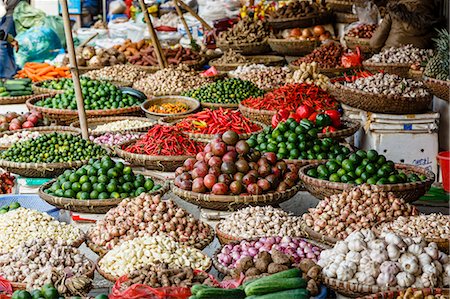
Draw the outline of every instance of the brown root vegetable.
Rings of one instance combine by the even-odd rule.
[[[319,294],[319,289],[317,284],[315,280],[311,279],[307,282],[307,286],[306,288],[310,293],[311,296],[315,296],[315,295]]]
[[[245,275],[246,277],[257,276],[261,274],[261,271],[254,267],[250,268],[245,272]]]
[[[268,265],[268,270],[266,271],[270,274],[272,274],[287,270],[290,268],[288,266],[274,263],[272,263]]]
[[[290,257],[285,254],[277,250],[272,250],[271,256],[274,263],[282,265],[289,265],[291,262]]]
[[[315,265],[309,269],[307,273],[307,277],[311,278],[312,279],[317,279],[319,276],[321,272],[321,267],[317,265]]]
[[[262,272],[267,272],[268,265],[272,262],[272,259],[269,253],[264,251],[260,253],[259,253],[256,259],[255,263],[255,267]]]
[[[307,273],[312,267],[316,265],[311,259],[304,259],[300,261],[299,266],[300,270],[304,273]]]
[[[247,256],[242,258],[241,258],[238,263],[236,269],[237,273],[244,273],[249,269],[253,267],[254,267],[253,259],[251,257]]]

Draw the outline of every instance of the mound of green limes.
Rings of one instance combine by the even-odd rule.
[[[40,87],[57,90],[65,90],[72,89],[74,85],[73,86],[73,81],[72,79],[64,78],[60,78],[62,79],[46,81],[42,81]]]
[[[237,104],[241,101],[250,97],[258,97],[264,95],[264,91],[260,89],[254,84],[252,82],[235,78],[220,80],[214,83],[209,84],[193,90],[189,90],[181,95],[195,98],[201,102],[231,104]]]
[[[60,295],[56,288],[51,284],[46,284],[40,289],[36,289],[31,292],[31,293],[27,291],[23,290],[18,290],[14,292],[11,298],[12,299],[55,299],[64,298],[64,297]]]
[[[51,133],[39,136],[38,138],[16,143],[6,151],[4,151],[0,154],[0,158],[6,160],[14,162],[35,163],[57,163],[87,160],[90,158],[97,158],[105,155],[108,153],[103,148],[78,136],[66,133]]]
[[[16,202],[12,202],[11,204],[2,206],[1,208],[0,206],[0,214],[4,214],[8,212],[16,209],[20,207],[21,207],[20,203]]]
[[[272,127],[266,127],[263,132],[256,135],[252,135],[247,141],[249,145],[259,151],[276,153],[278,159],[293,159],[322,160],[335,158],[339,156],[345,157],[350,153],[350,149],[344,146],[339,144],[336,140],[329,138],[318,139],[318,130],[311,121],[304,120],[297,122],[291,117],[285,122],[280,122],[274,130]]]
[[[154,181],[150,178],[145,178],[142,174],[135,175],[130,167],[125,165],[121,162],[115,162],[109,157],[106,156],[100,159],[91,159],[88,164],[76,170],[67,170],[61,175],[57,179],[50,188],[44,191],[49,194],[60,197],[81,199],[79,200],[114,199],[139,196],[141,193],[154,191],[159,189],[162,185],[155,185]]]
[[[88,110],[96,110],[113,109],[129,107],[140,105],[142,101],[139,99],[128,94],[123,93],[119,88],[109,82],[103,81],[93,80],[86,78],[81,78],[80,80],[85,108]],[[73,84],[72,85],[66,81],[51,81],[43,84],[42,87],[65,90],[63,94],[59,94],[36,102],[35,105],[47,108],[64,109],[76,110],[77,106]]]
[[[306,175],[317,178],[334,182],[339,182],[359,185],[364,183],[381,185],[384,184],[393,184],[420,181],[426,179],[426,175],[418,175],[413,173],[407,174],[396,170],[394,162],[386,159],[385,155],[379,155],[377,151],[373,150],[366,151],[362,150],[357,151],[346,158],[340,155],[317,167],[308,170]]]

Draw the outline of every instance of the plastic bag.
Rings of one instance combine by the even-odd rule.
[[[65,37],[64,26],[62,17],[58,16],[48,16],[44,18],[42,23],[41,26],[44,27],[52,29],[57,35],[59,38],[61,42],[62,47],[65,48],[66,46],[66,41]]]
[[[21,67],[28,61],[37,61],[41,62],[47,59],[52,59],[56,57],[61,47],[61,42],[56,33],[52,29],[44,27],[34,27],[24,32],[17,35],[16,38],[20,46],[19,52],[15,54],[16,63]]]
[[[38,26],[42,26],[42,24],[46,15],[44,11],[37,9],[33,7],[25,1],[20,1],[17,5],[14,10],[13,16],[16,30],[17,34],[21,33],[33,27]]]
[[[118,14],[122,14],[125,12],[126,8],[124,1],[120,0],[114,0],[109,3],[109,9],[108,11],[109,15]]]
[[[344,67],[347,68],[361,66],[363,59],[362,55],[361,54],[360,48],[358,45],[355,52],[344,53],[341,58],[341,62]]]
[[[358,17],[358,22],[361,24],[378,24],[380,19],[380,13],[377,6],[372,1],[368,0],[363,2],[356,4],[353,5],[353,13],[357,15]]]

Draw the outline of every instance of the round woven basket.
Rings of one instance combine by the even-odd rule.
[[[358,16],[352,13],[340,12],[334,12],[334,16],[336,24],[337,23],[343,23],[348,24],[353,23],[358,21]]]
[[[423,75],[423,71],[419,70],[415,70],[411,68],[410,68],[408,72],[408,78],[410,78],[417,81],[422,81]]]
[[[55,177],[63,173],[67,169],[71,169],[80,167],[88,162],[86,161],[80,161],[57,163],[21,163],[13,162],[5,160],[0,160],[0,167],[6,170],[6,171],[14,173],[24,177],[47,178]]]
[[[117,133],[138,132],[146,132],[149,128],[155,124],[155,121],[151,120],[147,118],[140,117],[124,116],[115,116],[111,117],[88,118],[87,123],[90,135],[95,136],[99,136],[108,133]],[[135,120],[144,122],[148,123],[144,126],[139,128],[127,129],[112,131],[93,131],[97,126],[123,120]],[[70,126],[75,128],[79,128],[81,122],[77,121],[70,124]]]
[[[381,287],[377,285],[372,286],[348,282],[346,281],[341,281],[336,279],[330,278],[322,274],[322,283],[336,292],[347,297],[354,298],[376,293],[390,291],[395,291],[401,289],[400,287],[394,287],[390,288],[386,287]]]
[[[246,195],[242,196],[236,195],[218,195],[204,194],[183,190],[173,185],[172,188],[172,192],[184,200],[194,204],[203,208],[226,211],[232,211],[249,206],[258,206],[275,205],[290,199],[302,188],[301,184],[299,184],[283,192],[273,192],[261,195]]]
[[[45,193],[45,190],[49,189],[56,180],[56,178],[42,185],[39,189],[38,193],[40,197],[48,203],[60,209],[68,210],[74,212],[85,213],[100,214],[104,214],[112,208],[117,206],[124,198],[116,199],[94,200],[83,200],[67,198],[55,196]],[[153,195],[158,194],[163,194],[167,192],[170,187],[168,181],[163,182],[163,181],[152,178],[154,182],[163,185],[160,189],[150,192],[145,193]]]
[[[50,80],[46,80],[38,82],[32,84],[32,89],[34,94],[37,95],[45,94],[48,95],[60,94],[64,93],[65,90],[59,90],[48,88],[41,87],[44,82],[57,81],[62,80],[60,79],[52,79]]]
[[[392,192],[396,197],[404,199],[407,202],[413,202],[417,200],[427,192],[430,188],[435,179],[434,173],[421,167],[405,164],[395,164],[395,168],[407,174],[412,173],[424,175],[428,178],[423,181],[396,184],[374,185],[378,190],[384,192]],[[334,194],[339,194],[345,190],[349,190],[357,185],[337,182],[332,182],[311,177],[306,175],[307,171],[312,168],[316,167],[320,164],[315,164],[302,167],[299,172],[299,176],[308,192],[317,198],[321,200]]]
[[[360,47],[361,52],[366,53],[372,53],[376,50],[370,47],[370,38],[363,38],[346,36],[345,35],[344,39],[348,48],[352,50],[356,50],[356,47]]]
[[[181,64],[184,64],[195,70],[200,70],[206,62],[206,58],[202,57],[198,60],[182,61]],[[151,66],[149,66],[133,65],[144,71],[148,73],[154,73],[160,70],[161,69],[159,65]]]
[[[223,104],[215,103],[201,102],[201,104],[202,108],[206,108],[213,109],[213,110],[221,108],[228,109],[237,109],[239,106],[239,104],[237,103]]]
[[[261,110],[250,108],[246,106],[245,106],[240,103],[239,105],[239,109],[244,116],[253,121],[256,121],[262,123],[266,125],[271,125],[272,117],[278,112],[274,110],[273,111],[269,110]]]
[[[183,115],[183,116],[194,113],[196,111],[201,107],[199,101],[193,98],[182,96],[161,96],[159,97],[155,97],[142,103],[141,108],[145,112],[146,117],[154,120],[158,120],[164,117],[171,116],[178,116]],[[173,114],[169,114],[152,112],[148,111],[149,108],[155,105],[167,104],[165,103],[173,103],[171,104],[180,103],[185,104],[188,108],[188,110],[184,112]]]
[[[391,63],[376,63],[365,61],[363,61],[363,67],[368,70],[374,73],[376,73],[380,71],[383,71],[391,74],[395,74],[401,77],[403,77],[407,78],[411,64],[403,64],[399,63],[395,64]]]
[[[53,96],[48,94],[46,95],[38,95],[26,101],[27,108],[31,111],[33,109],[43,114],[43,116],[62,125],[68,125],[78,119],[78,110],[72,110],[64,109],[46,108],[37,106],[34,104],[38,101]],[[139,105],[136,106],[123,108],[102,110],[86,110],[86,114],[87,118],[101,117],[110,116],[133,115],[139,115],[141,110]]]
[[[325,138],[341,139],[346,138],[352,136],[360,129],[361,125],[362,124],[358,121],[352,120],[347,118],[343,118],[341,119],[342,127],[333,132],[322,133],[318,133],[318,139]]]
[[[430,78],[425,76],[424,75],[423,80],[425,84],[431,91],[435,96],[446,101],[450,101],[450,81],[445,81],[432,78]]]
[[[359,297],[359,299],[395,299],[399,297],[400,291],[407,291],[403,289],[403,290],[388,291],[376,293],[377,294],[371,294],[363,297]],[[428,288],[422,289],[412,288],[413,291],[422,291],[424,295],[424,298],[429,295],[443,295],[447,297],[448,299],[450,296],[450,289],[446,288],[447,289],[436,288],[432,289]]]
[[[340,83],[337,82],[333,84],[328,84],[328,92],[340,102],[346,105],[366,111],[390,114],[414,114],[423,112],[427,110],[432,100],[432,95],[430,94],[426,96],[413,98],[400,96],[401,95],[385,95],[366,92],[344,86]]]
[[[20,290],[27,290],[27,285],[26,283],[10,282],[12,287],[13,291]],[[85,274],[88,278],[93,279],[94,277],[95,272],[96,268],[96,264],[93,261],[89,260],[89,261],[91,265],[90,270]],[[89,292],[92,288],[92,284],[88,287]]]
[[[147,169],[152,170],[157,170],[167,172],[171,172],[175,171],[178,167],[182,166],[185,160],[189,158],[193,158],[194,156],[185,155],[181,156],[154,156],[139,154],[130,153],[122,149],[122,147],[130,145],[136,142],[136,140],[131,140],[114,147],[115,152],[117,156],[123,159],[131,164],[135,166],[141,166]]]
[[[35,95],[31,94],[33,95],[18,96],[2,97],[0,97],[0,105],[6,105],[17,104],[21,104],[25,103],[28,99],[32,98]]]
[[[351,13],[354,2],[355,1],[336,0],[327,0],[326,2],[329,7],[334,11],[336,12],[340,12]]]
[[[320,68],[319,66],[318,71],[318,72],[330,78],[332,78],[342,76],[343,73],[353,70],[358,69],[358,67],[344,68],[345,67],[327,68]],[[296,70],[300,69],[300,66],[298,65],[294,65],[291,63],[290,62],[289,66],[291,69]]]
[[[341,240],[327,236],[324,235],[317,232],[316,232],[304,223],[303,222],[302,228],[307,238],[311,239],[322,244],[325,244],[330,246],[334,246],[335,243]]]
[[[211,60],[209,63],[210,66],[214,66],[218,71],[222,72],[226,72],[234,70],[241,66],[249,64],[263,64],[269,66],[278,66],[283,65],[285,61],[284,57],[271,55],[259,55],[255,56],[247,56],[247,61],[239,63],[220,63],[217,61],[218,59]]]
[[[103,66],[78,66],[78,70],[80,75],[81,75],[90,71],[95,70],[99,70],[105,67]]]
[[[267,40],[263,42],[253,43],[245,43],[235,44],[221,43],[219,42],[215,45],[219,48],[225,53],[228,49],[232,49],[244,55],[255,55],[262,54],[266,53],[270,51],[270,46],[268,45]],[[211,64],[212,60],[211,62],[210,60],[210,66]]]
[[[294,39],[287,39],[269,38],[268,42],[272,50],[273,51],[285,56],[300,56],[308,54],[312,52],[316,47],[320,46],[321,42],[319,41],[313,41]]]
[[[215,232],[220,244],[225,245],[234,242],[238,242],[244,239],[245,238],[236,237],[225,233],[220,230],[219,227],[220,222],[216,224],[215,228]]]
[[[81,131],[79,129],[66,126],[41,126],[43,127],[38,127],[28,128],[17,130],[11,131],[7,131],[0,133],[0,138],[7,135],[11,135],[20,132],[30,131],[31,132],[38,132],[41,134],[47,134],[56,132],[61,133],[70,133],[74,135],[81,135]],[[0,145],[0,150],[3,150],[7,149],[13,145],[11,144],[7,144],[9,145]]]
[[[273,19],[269,18],[268,21],[269,25],[274,29],[279,30],[291,28],[297,28],[297,27],[301,28],[330,23],[332,20],[332,14],[325,12],[327,13],[323,13],[315,15],[303,17],[287,18],[281,18]]]

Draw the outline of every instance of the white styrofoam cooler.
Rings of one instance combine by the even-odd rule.
[[[358,120],[362,122],[362,129],[354,136],[354,143],[356,147],[366,150],[373,149],[384,155],[389,159],[396,162],[417,165],[437,173],[437,163],[436,158],[439,149],[438,134],[440,113],[429,113],[409,115],[398,115],[374,113],[364,111],[343,105],[346,116],[352,119]]]

